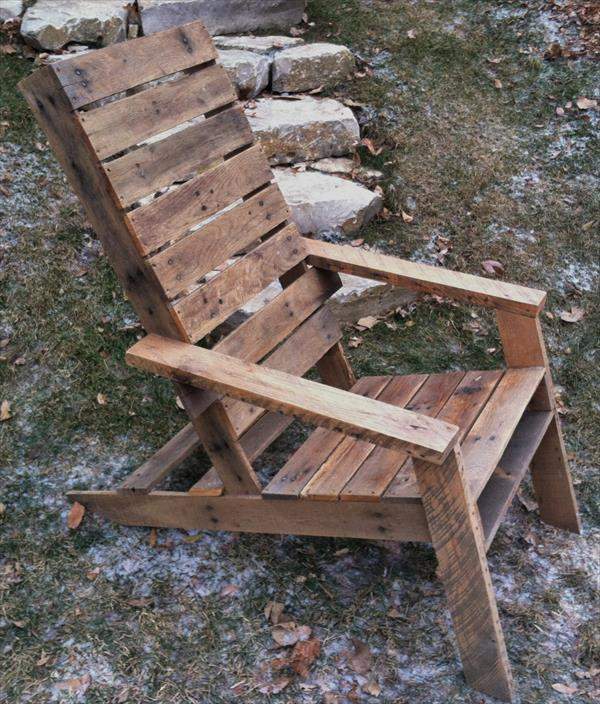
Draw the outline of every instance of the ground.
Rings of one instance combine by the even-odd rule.
[[[125,367],[122,354],[141,332],[79,207],[14,85],[33,66],[18,55],[2,56],[2,105],[0,273],[0,396],[10,417],[0,423],[0,630],[2,702],[320,702],[446,703],[487,701],[464,684],[432,550],[428,546],[273,536],[183,533],[118,527],[87,514],[78,530],[68,531],[66,489],[112,486],[186,422],[167,384]],[[360,236],[394,254],[481,274],[485,259],[503,263],[502,278],[549,289],[548,313],[543,319],[584,526],[583,536],[566,535],[540,523],[529,487],[525,487],[490,549],[491,569],[521,703],[591,702],[599,691],[593,675],[600,653],[597,613],[600,428],[598,369],[599,290],[598,111],[576,107],[578,97],[598,98],[598,69],[591,46],[552,60],[543,58],[551,44],[578,46],[573,17],[546,1],[317,0],[309,2],[310,38],[347,43],[365,62],[355,79],[333,93],[363,105],[356,110],[378,156],[361,147],[362,162],[385,171],[384,189],[389,218],[370,225]],[[345,341],[358,334],[363,344],[347,349],[359,373],[403,373],[500,364],[494,320],[478,311],[425,300],[362,333],[348,328]],[[305,677],[275,666],[281,655],[263,611],[270,601],[278,602],[321,643],[321,652]],[[303,431],[297,428],[262,458],[262,473],[272,472]],[[196,456],[172,482],[182,486],[206,461]],[[576,322],[563,322],[560,314],[573,309]],[[574,3],[582,11],[596,3]]]

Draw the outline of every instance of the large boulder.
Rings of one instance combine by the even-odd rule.
[[[341,233],[347,235],[355,233],[381,210],[383,203],[380,195],[350,180],[335,176],[312,171],[299,172],[286,168],[278,168],[274,170],[276,180],[291,210],[292,218],[302,234]]]
[[[305,6],[305,0],[139,0],[140,16],[143,30],[146,35],[198,19],[202,20],[211,34],[224,34],[274,28],[287,30],[291,26],[301,21]]]
[[[234,49],[219,50],[219,61],[224,67],[235,85],[240,98],[252,98],[259,94],[268,84],[269,80],[271,61],[270,57],[252,52]]]
[[[227,49],[235,49],[253,52],[263,54],[269,54],[280,50],[302,45],[305,41],[299,37],[292,37],[280,35],[260,36],[249,35],[229,36],[222,36],[218,35],[213,37],[213,41],[218,48]]]
[[[319,87],[333,86],[347,79],[352,72],[355,64],[353,55],[346,47],[328,43],[315,43],[284,49],[275,55],[273,65],[272,90],[278,92],[288,92],[292,93],[306,91]]]
[[[72,42],[105,46],[125,39],[128,10],[123,0],[38,0],[35,4],[27,9],[23,17],[20,30],[26,42],[39,49],[55,51]]]
[[[23,0],[0,0],[0,21],[4,21],[20,16],[23,10]]]
[[[315,160],[330,156],[341,156],[351,153],[360,138],[359,125],[351,110],[336,100],[325,98],[319,99],[306,96],[298,100],[264,98],[257,100],[253,106],[247,108],[246,112],[252,128],[262,145],[272,164],[282,164],[308,160]]]

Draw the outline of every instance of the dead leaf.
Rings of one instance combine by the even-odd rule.
[[[42,652],[39,658],[36,662],[36,666],[43,666],[49,663],[51,659],[51,656],[43,651]]]
[[[100,572],[100,567],[93,568],[95,569],[90,570],[86,573],[86,577],[88,580],[93,581],[99,576]]]
[[[238,586],[234,584],[230,584],[223,587],[220,592],[220,596],[223,597],[235,596],[240,590]]]
[[[359,336],[351,336],[348,342],[348,347],[352,348],[353,349],[357,348],[362,345],[364,339]]]
[[[586,97],[581,97],[576,100],[577,107],[581,110],[585,110],[594,108],[598,107],[598,101],[593,99],[589,99]]]
[[[361,318],[357,321],[356,326],[359,329],[371,329],[379,322],[379,318],[375,316],[366,316]]]
[[[74,502],[70,510],[68,515],[67,524],[68,528],[72,530],[76,530],[79,526],[84,516],[85,510],[85,506],[77,502]]]
[[[493,58],[489,58],[485,59],[490,63],[493,64],[497,64],[501,63],[502,59],[501,58],[491,57]]]
[[[0,421],[5,421],[9,420],[12,416],[11,409],[11,403],[7,400],[3,400],[0,405]]]
[[[56,688],[60,690],[66,690],[73,692],[84,693],[89,687],[91,683],[91,677],[88,673],[80,677],[70,679],[56,684]]]
[[[319,655],[321,648],[321,644],[318,639],[314,638],[296,643],[292,651],[290,658],[290,666],[296,673],[302,677],[307,677],[311,666]]]
[[[16,53],[16,49],[13,45],[9,44],[2,44],[0,47],[0,52],[3,54],[12,54]]]
[[[145,608],[153,604],[153,597],[144,597],[142,598],[135,598],[127,600],[127,604],[135,608]]]
[[[409,39],[415,39],[417,35],[417,33],[415,29],[411,29],[407,31],[406,34]]]
[[[353,638],[352,643],[354,647],[354,653],[349,657],[349,662],[353,670],[359,674],[365,674],[370,671],[372,663],[372,657],[368,645],[358,639]]]
[[[10,342],[10,338],[5,338],[1,340],[0,341],[0,349],[3,349],[8,346],[9,342]]]
[[[149,546],[152,548],[156,548],[157,544],[158,534],[158,532],[157,528],[151,528],[149,539]]]
[[[289,32],[290,36],[294,37],[298,37],[306,33],[306,29],[297,28],[295,27],[290,27]]]
[[[554,690],[558,692],[569,696],[574,694],[578,692],[577,687],[573,686],[566,685],[561,683],[556,683],[551,685]]]
[[[282,617],[284,609],[284,604],[280,602],[274,601],[269,601],[265,607],[264,612],[264,617],[274,625],[276,625],[283,620]]]
[[[364,137],[360,142],[363,146],[367,147],[368,151],[373,155],[377,156],[383,151],[383,147],[376,148],[373,143],[371,139]]]
[[[518,498],[520,503],[525,507],[528,512],[533,512],[538,509],[538,505],[536,501],[529,499],[519,488],[518,494]]]
[[[492,275],[501,274],[504,272],[504,267],[502,263],[498,261],[494,260],[485,260],[480,263],[485,272]]]
[[[258,692],[265,694],[275,694],[279,693],[285,689],[291,681],[290,678],[282,678],[265,684],[258,688]]]
[[[12,623],[16,628],[22,629],[26,627],[27,623],[26,621],[22,620],[13,620]]]
[[[565,115],[565,111],[562,107],[558,106],[555,111],[557,116],[563,116]]]
[[[497,89],[501,89],[503,88],[503,84],[502,83],[499,79],[495,79],[494,82],[494,87]]]
[[[394,619],[403,617],[402,616],[402,615],[396,608],[392,607],[387,613],[388,618],[394,618]]]
[[[404,223],[409,224],[413,222],[414,218],[414,217],[402,210],[401,211],[401,217]]]
[[[359,239],[355,239],[350,242],[350,245],[354,247],[360,247],[363,243],[364,245],[364,238],[357,238]]]
[[[559,313],[559,316],[562,321],[568,323],[576,323],[581,321],[585,315],[585,311],[581,308],[574,306],[572,306],[569,312],[564,310]]]
[[[283,647],[288,647],[294,645],[299,641],[305,641],[311,636],[311,628],[303,625],[299,626],[294,622],[288,622],[286,623],[281,623],[273,627],[271,631],[272,638],[279,645]]]
[[[107,405],[108,401],[108,399],[106,395],[102,393],[98,393],[96,399],[98,404],[101,405]]]
[[[381,687],[377,682],[373,681],[369,681],[362,687],[363,691],[375,697],[379,697],[381,693]]]

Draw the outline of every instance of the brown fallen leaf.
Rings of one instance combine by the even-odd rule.
[[[66,690],[73,692],[84,693],[89,687],[91,683],[91,676],[88,674],[67,680],[56,684],[56,688],[60,690]]]
[[[158,536],[158,532],[157,528],[151,528],[149,539],[149,546],[152,548],[156,548],[157,544]]]
[[[406,36],[410,39],[415,39],[417,35],[417,33],[415,29],[411,29],[406,32]]]
[[[367,316],[360,318],[357,322],[355,327],[360,330],[369,329],[373,328],[379,321],[379,318],[375,316]]]
[[[568,695],[572,695],[578,692],[578,688],[574,686],[571,686],[560,683],[556,683],[551,685],[554,690],[562,694]]]
[[[100,572],[100,567],[93,568],[95,569],[90,570],[86,573],[86,577],[88,580],[93,581],[99,576]]]
[[[503,88],[503,84],[499,79],[495,79],[494,82],[494,87],[497,89],[501,89]]]
[[[220,592],[220,596],[223,597],[235,596],[240,590],[238,586],[234,584],[230,584],[223,587]]]
[[[586,97],[581,97],[576,100],[577,107],[581,110],[585,110],[594,108],[598,107],[598,101],[593,99],[589,99]]]
[[[290,678],[281,678],[274,681],[263,685],[258,688],[259,692],[267,695],[280,693],[291,682]]]
[[[102,393],[98,393],[96,399],[98,404],[101,405],[107,405],[108,401],[108,399],[106,395]]]
[[[373,155],[379,155],[383,151],[383,147],[376,148],[374,144],[371,139],[364,137],[360,142],[363,146],[367,147],[368,151]]]
[[[12,416],[11,409],[11,403],[7,400],[3,400],[0,405],[0,421],[5,421],[9,420]]]
[[[375,681],[371,680],[362,687],[363,691],[372,696],[377,697],[381,694],[381,688],[379,684]]]
[[[409,224],[413,222],[414,218],[414,217],[402,210],[401,211],[401,217],[404,223]]]
[[[358,336],[354,336],[349,339],[348,343],[348,347],[353,348],[357,348],[362,345],[364,339]]]
[[[290,666],[296,673],[302,677],[307,677],[311,666],[320,653],[321,647],[320,640],[313,638],[296,643],[292,651],[290,658]]]
[[[364,238],[357,238],[359,239],[355,239],[350,242],[350,245],[354,247],[360,247],[363,243],[364,245]]]
[[[284,609],[284,604],[280,602],[274,601],[269,601],[265,607],[263,612],[266,619],[276,626],[280,621],[283,621],[282,617]]]
[[[370,650],[367,644],[358,639],[353,638],[352,643],[354,647],[354,652],[349,659],[349,663],[353,670],[359,674],[363,675],[370,671],[372,664],[372,658]]]
[[[153,604],[153,597],[143,597],[141,598],[135,598],[127,600],[126,603],[130,606],[136,608],[145,608]]]
[[[573,305],[569,311],[564,310],[559,313],[559,316],[562,321],[568,323],[576,323],[581,321],[585,315],[585,311],[581,308],[574,306]]]
[[[311,636],[311,628],[307,626],[303,625],[298,626],[295,622],[288,622],[286,623],[281,623],[273,627],[271,631],[272,638],[277,644],[283,647],[286,647],[294,645],[299,641],[305,641]]]
[[[480,263],[485,272],[492,275],[500,274],[504,272],[504,267],[502,263],[498,261],[494,260],[485,260]]]
[[[555,111],[557,116],[563,116],[565,115],[565,111],[563,107],[558,106]]]
[[[75,501],[72,505],[68,515],[67,522],[68,529],[75,530],[79,527],[84,516],[85,510],[85,506]]]

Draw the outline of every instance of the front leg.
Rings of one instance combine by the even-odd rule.
[[[466,484],[460,450],[457,446],[441,466],[419,461],[414,462],[422,500],[439,566],[438,573],[444,585],[467,682],[476,690],[505,701],[513,701],[513,682],[487,562],[482,528],[477,506]]]

